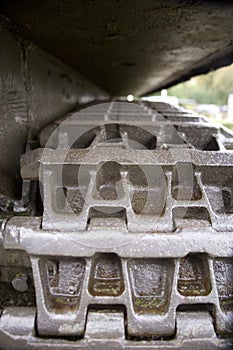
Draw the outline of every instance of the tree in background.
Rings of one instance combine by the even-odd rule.
[[[193,78],[186,82],[180,84],[168,89],[168,94],[184,99],[194,99],[199,104],[205,103],[210,104],[215,104],[221,106],[227,104],[228,95],[233,92],[233,64],[230,66],[222,68],[204,75],[201,75]]]

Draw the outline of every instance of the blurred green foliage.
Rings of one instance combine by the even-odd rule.
[[[223,125],[232,130],[233,130],[233,124],[231,123],[223,123]]]
[[[168,89],[168,95],[172,95],[182,99],[194,99],[199,104],[215,104],[221,106],[227,104],[228,95],[233,92],[233,64],[230,66],[224,67],[215,71],[211,72],[207,74],[198,76],[193,78],[186,82],[180,84]]]

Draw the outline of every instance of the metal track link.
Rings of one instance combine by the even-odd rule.
[[[24,281],[33,281],[36,294],[36,306],[29,308],[27,304],[18,308],[3,303],[0,321],[0,343],[4,344],[3,349],[15,348],[16,338],[24,349],[70,349],[74,348],[97,349],[101,348],[116,349],[230,349],[233,344],[233,169],[233,134],[226,129],[209,123],[204,117],[164,103],[137,103],[112,102],[98,104],[76,112],[44,128],[40,134],[40,148],[25,153],[21,160],[21,173],[25,182],[40,183],[43,208],[41,215],[19,216],[11,217],[3,226],[3,254],[9,261],[9,253],[18,261],[17,270],[21,274],[13,281],[20,294],[28,288]],[[0,268],[4,272],[7,267],[0,258]],[[6,273],[5,282],[13,282]]]

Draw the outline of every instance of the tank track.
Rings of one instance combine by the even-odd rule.
[[[131,103],[113,101],[108,103],[99,103],[77,111],[44,128],[39,135],[40,147],[36,149],[31,142],[21,160],[21,173],[23,180],[23,196],[19,202],[11,203],[2,212],[2,227],[0,245],[0,304],[1,308],[0,327],[0,350],[12,349],[231,349],[233,343],[233,135],[230,130],[210,123],[202,116],[168,104],[143,102]]]

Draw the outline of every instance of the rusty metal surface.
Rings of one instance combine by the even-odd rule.
[[[110,0],[82,1],[70,0],[64,1],[58,0],[54,1],[48,0],[41,2],[34,0],[29,4],[27,0],[2,0],[0,4],[0,21],[14,33],[30,40],[89,78],[99,86],[115,96],[120,96],[130,94],[141,95],[153,90],[159,90],[169,85],[174,85],[192,76],[204,73],[216,68],[233,63],[232,23],[233,11],[232,1],[224,0],[219,1],[197,0],[144,0]]]
[[[72,110],[78,105],[106,96],[104,91],[94,85],[84,77],[31,43],[17,39],[10,33],[0,25],[0,49],[1,53],[0,62],[0,174],[1,178],[0,189],[0,193],[12,198],[19,198],[21,185],[20,170],[20,156],[25,150],[25,146],[28,141],[32,141],[42,127]]]
[[[3,251],[6,257],[11,251],[18,261],[18,272],[11,266],[11,275],[6,274],[5,283],[11,283],[22,295],[33,277],[36,296],[36,310],[25,301],[25,307],[17,308],[5,302],[0,320],[0,339],[6,348],[15,348],[15,338],[26,348],[51,349],[65,348],[108,349],[122,348],[131,349],[231,349],[233,328],[233,210],[232,193],[233,157],[232,152],[233,136],[231,132],[207,122],[204,117],[162,103],[146,104],[133,104],[118,102],[111,102],[90,107],[72,114],[43,129],[40,134],[41,148],[27,152],[21,158],[21,171],[24,181],[40,182],[44,207],[29,216],[15,216],[3,222]],[[21,254],[26,254],[28,270],[21,271],[24,264]],[[19,316],[24,321],[16,326]]]

